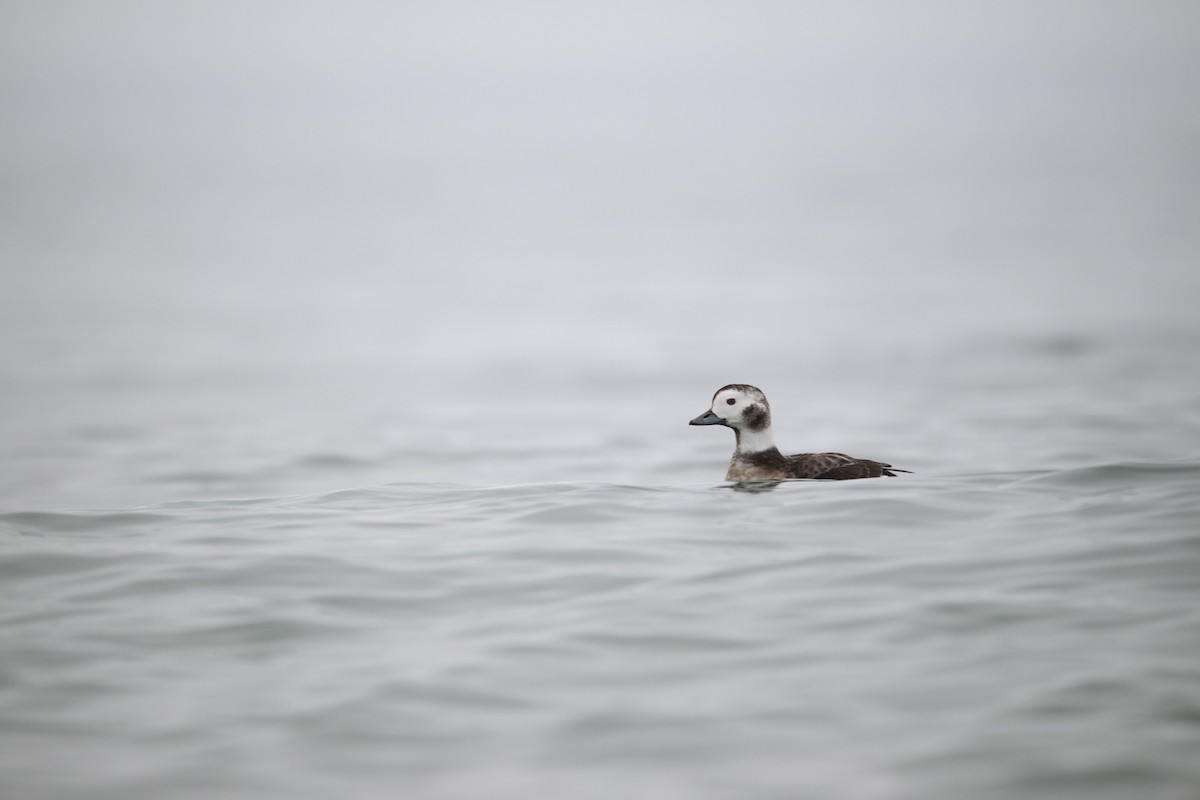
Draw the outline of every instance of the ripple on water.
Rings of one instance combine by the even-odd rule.
[[[160,789],[187,772],[161,731],[202,749],[239,741],[225,761],[290,767],[297,774],[349,763],[372,775],[396,776],[397,762],[441,788],[462,764],[493,772],[535,763],[567,776],[580,763],[633,781],[662,779],[664,758],[690,774],[727,776],[731,786],[765,786],[754,776],[772,773],[788,788],[800,752],[818,790],[845,783],[821,765],[850,763],[884,785],[896,780],[928,797],[997,796],[1022,785],[1115,798],[1136,788],[1180,787],[1197,777],[1189,755],[1200,741],[1196,657],[1200,635],[1200,536],[1195,529],[1197,465],[1117,463],[1069,470],[938,476],[846,483],[786,482],[753,494],[714,484],[648,487],[593,482],[482,487],[411,482],[306,495],[175,502],[122,511],[8,511],[1,516],[0,584],[20,600],[0,607],[0,710],[23,723],[6,728],[0,763],[9,774],[45,774],[64,746],[98,786],[114,786],[84,753],[107,747],[152,759],[160,771],[144,785]],[[227,788],[241,784],[218,766],[208,774]],[[50,725],[57,750],[33,732]]]

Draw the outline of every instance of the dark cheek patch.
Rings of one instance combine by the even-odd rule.
[[[755,404],[746,408],[743,414],[746,428],[752,431],[759,431],[765,429],[769,423],[769,412],[760,405]]]

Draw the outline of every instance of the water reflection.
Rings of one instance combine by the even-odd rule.
[[[736,492],[763,493],[773,491],[778,485],[784,481],[775,480],[773,481],[754,481],[742,482],[731,484],[728,488]]]

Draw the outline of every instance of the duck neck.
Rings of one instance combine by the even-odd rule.
[[[736,452],[746,454],[776,449],[770,425],[757,430],[734,428],[736,439]]]

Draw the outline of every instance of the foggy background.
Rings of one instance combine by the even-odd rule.
[[[218,490],[202,480],[235,457],[263,456],[296,438],[348,443],[345,419],[363,419],[362,442],[409,423],[405,443],[456,447],[455,420],[554,419],[578,429],[576,408],[585,405],[608,433],[658,435],[701,411],[716,387],[734,380],[833,394],[881,390],[870,381],[897,361],[918,365],[883,388],[929,379],[946,347],[1043,336],[1054,346],[1194,333],[1200,284],[1200,93],[1200,9],[1192,2],[847,3],[375,3],[8,3],[0,11],[0,376],[5,492],[46,502],[150,501],[163,492],[88,494],[103,469],[64,461],[80,441],[150,440],[171,429],[170,451],[191,452],[186,490]],[[358,476],[363,481],[456,477],[394,458]],[[147,452],[121,444],[125,468],[135,472]],[[842,379],[820,365],[851,364]]]

